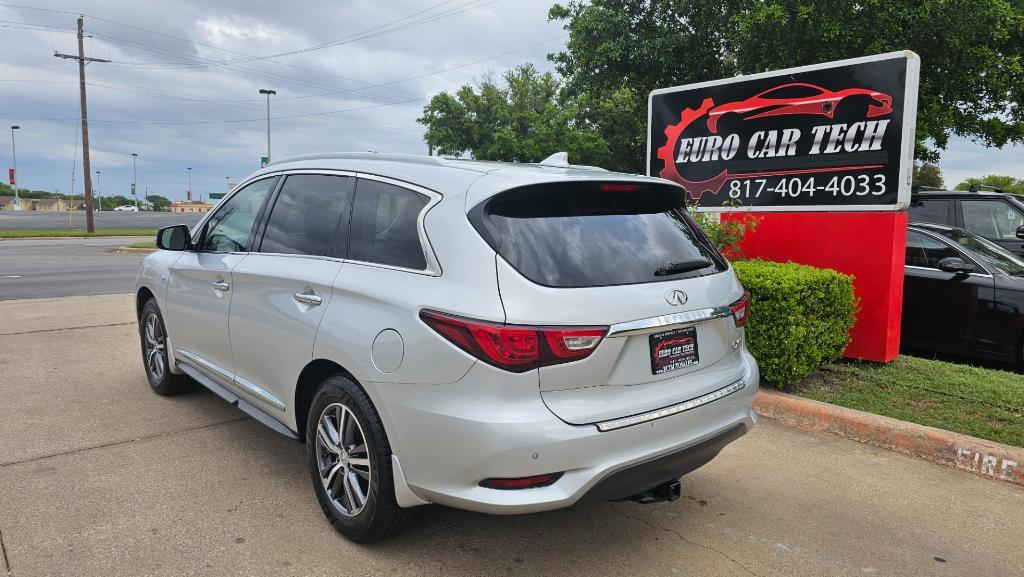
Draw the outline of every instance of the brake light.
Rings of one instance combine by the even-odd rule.
[[[603,192],[633,192],[639,190],[642,186],[634,184],[610,183],[603,183],[599,185],[599,190]]]
[[[735,323],[737,327],[741,327],[745,325],[749,314],[750,302],[751,295],[749,291],[744,290],[744,293],[741,299],[730,305],[730,307]]]
[[[591,354],[606,334],[608,327],[579,327],[551,328],[501,324],[475,320],[423,309],[419,317],[431,328],[464,351],[485,362],[512,372],[523,372],[541,367],[583,359]]]

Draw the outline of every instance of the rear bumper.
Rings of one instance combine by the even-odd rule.
[[[497,514],[528,513],[568,507],[587,494],[611,499],[628,497],[691,471],[711,460],[721,449],[753,427],[757,419],[751,409],[760,377],[755,360],[744,351],[743,389],[699,407],[648,422],[602,432],[594,424],[572,425],[557,418],[541,400],[535,375],[508,373],[478,362],[460,382],[449,385],[414,385],[372,384],[393,450],[400,458],[409,490],[424,500],[458,508]],[[493,477],[523,477],[564,471],[560,479],[550,486],[519,490],[498,490],[478,486],[481,480]]]
[[[727,445],[743,436],[747,431],[747,424],[741,423],[710,438],[683,449],[637,463],[613,472],[605,477],[588,492],[586,496],[609,500],[623,500],[640,493],[677,479],[711,461]]]

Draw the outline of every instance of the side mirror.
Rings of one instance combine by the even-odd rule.
[[[950,273],[963,274],[972,273],[975,269],[974,265],[964,262],[960,257],[947,257],[940,260],[937,264],[939,270]]]
[[[1020,239],[1024,240],[1024,225],[1020,225],[1016,230],[1016,236],[1019,240]]]
[[[159,249],[171,251],[183,251],[188,249],[191,245],[190,231],[188,225],[173,225],[159,229],[156,238],[156,244]]]

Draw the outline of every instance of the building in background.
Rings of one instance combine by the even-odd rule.
[[[210,211],[214,205],[208,203],[195,201],[191,202],[180,201],[176,201],[171,204],[170,209],[171,212],[182,213],[205,213]]]
[[[68,204],[62,199],[35,199],[22,197],[20,200],[22,210],[35,211],[58,212],[68,210]],[[0,210],[14,210],[16,209],[14,196],[0,196]]]

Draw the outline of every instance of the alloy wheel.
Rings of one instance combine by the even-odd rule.
[[[145,350],[145,358],[146,366],[151,375],[157,382],[163,378],[166,367],[164,354],[165,346],[165,340],[160,320],[156,313],[151,312],[146,318],[144,328]]]
[[[328,497],[340,513],[346,516],[357,516],[366,505],[370,493],[371,473],[368,443],[356,415],[345,404],[333,403],[326,407],[319,418],[316,434],[316,450],[318,470],[322,485]]]

